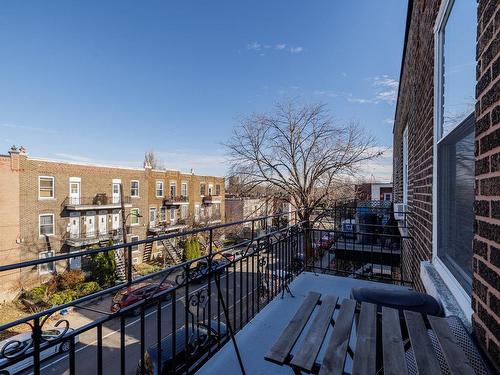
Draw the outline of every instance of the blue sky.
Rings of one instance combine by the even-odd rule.
[[[276,101],[291,98],[306,102],[324,102],[338,123],[354,120],[375,137],[380,146],[391,147],[392,129],[404,33],[406,2],[401,0],[365,1],[233,1],[86,1],[4,1],[0,10],[0,152],[4,153],[13,144],[25,146],[31,156],[135,166],[141,165],[145,150],[154,149],[169,168],[224,175],[225,171],[223,143],[242,115],[270,110]],[[390,155],[369,167],[377,177],[390,175]]]

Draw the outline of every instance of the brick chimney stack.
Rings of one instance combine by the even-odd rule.
[[[12,171],[19,171],[20,167],[19,156],[20,156],[20,152],[14,144],[9,151],[10,159],[10,166]],[[23,149],[23,153],[25,153],[24,147]]]

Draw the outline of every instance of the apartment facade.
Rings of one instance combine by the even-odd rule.
[[[472,329],[475,336],[494,362],[499,367],[500,321],[499,307],[500,289],[500,120],[500,2],[493,0],[465,0],[461,1],[441,0],[409,0],[405,41],[393,135],[394,139],[394,202],[406,204],[408,231],[413,240],[406,241],[402,255],[404,272],[416,282],[416,287],[439,298],[449,312],[460,316]]]
[[[393,193],[393,184],[390,182],[369,182],[371,183],[366,183],[355,185],[355,198],[359,200],[365,200],[388,201],[392,201]]]
[[[24,149],[13,149],[6,155],[0,156],[0,186],[3,192],[0,208],[1,225],[0,229],[2,264],[50,257],[60,253],[77,252],[93,247],[115,243],[132,242],[171,231],[177,231],[206,222],[213,223],[221,220],[220,211],[223,206],[224,179],[210,176],[200,176],[167,170],[154,170],[148,166],[141,168],[130,168],[90,165],[41,159],[28,157]],[[44,280],[59,270],[82,268],[81,258],[73,258],[70,262],[42,265],[35,269],[27,269],[15,275],[1,275],[1,280],[10,283],[4,299],[20,291],[20,285],[27,286]],[[147,255],[142,245],[132,245],[132,263],[136,264],[149,259],[153,253],[162,249],[152,248]]]

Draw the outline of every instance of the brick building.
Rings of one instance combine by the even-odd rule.
[[[222,220],[221,212],[224,208],[224,179],[211,176],[202,176],[170,170],[155,170],[147,166],[143,168],[129,168],[81,164],[28,157],[24,149],[12,148],[8,155],[0,155],[0,186],[2,193],[0,204],[0,251],[2,255],[1,265],[52,256],[60,253],[77,252],[91,247],[123,242],[124,226],[127,243],[172,231],[178,231],[197,225],[216,223]],[[57,270],[71,268],[82,268],[80,258],[73,258],[69,263],[41,265],[37,270],[26,269],[13,275],[6,272],[0,276],[3,286],[1,299],[8,299],[20,291],[20,286],[39,282],[49,277]],[[144,250],[143,245],[133,245],[132,263],[140,263],[161,252],[161,244],[156,244]],[[123,259],[117,259],[118,268],[123,266]]]
[[[388,182],[369,182],[355,185],[355,199],[367,201],[371,200],[382,201],[380,200],[388,201],[392,201],[393,191],[393,187],[392,183]]]
[[[495,363],[499,367],[500,319],[498,301],[500,297],[500,166],[500,81],[499,77],[500,65],[500,2],[493,0],[465,0],[461,1],[439,0],[409,0],[405,40],[393,136],[394,140],[394,202],[406,203],[408,231],[413,240],[406,241],[403,253],[404,271],[408,278],[415,280],[417,289],[424,290],[440,299],[448,311],[459,315],[472,329],[479,342]]]

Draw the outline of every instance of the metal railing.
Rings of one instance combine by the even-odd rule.
[[[385,249],[391,240],[395,244],[389,255],[396,255],[397,248],[404,239],[391,234],[338,229],[337,221],[348,220],[336,210],[315,212],[310,221],[301,221],[298,212],[294,212],[292,223],[288,221],[290,212],[233,223],[229,223],[160,236],[131,243],[116,245],[19,263],[0,267],[0,273],[16,269],[30,269],[49,262],[64,262],[76,257],[87,257],[124,251],[131,260],[133,246],[176,238],[182,242],[202,235],[208,245],[206,254],[173,266],[142,276],[135,276],[132,263],[128,261],[125,281],[96,292],[0,326],[0,333],[26,324],[31,332],[31,340],[26,346],[14,337],[0,349],[0,372],[28,359],[32,362],[34,374],[40,374],[45,350],[56,345],[68,351],[68,361],[57,361],[60,371],[103,374],[103,367],[113,365],[123,374],[136,372],[140,374],[167,373],[193,373],[225,343],[230,340],[239,356],[238,347],[234,335],[277,295],[289,292],[288,285],[297,275],[306,270],[374,279],[387,282],[406,283],[400,270],[401,255],[390,259],[390,277],[375,275],[376,265],[383,264],[375,246]],[[251,237],[237,243],[228,243],[221,249],[215,247],[216,238],[228,228],[250,223]],[[94,319],[79,327],[70,327],[70,318],[58,315],[69,307],[83,315],[90,311]],[[77,348],[77,340],[92,342],[95,361],[77,361],[82,349]],[[103,330],[113,326],[119,337],[118,350],[107,351]],[[106,300],[114,295],[111,312],[88,305],[98,298]],[[115,306],[133,294],[136,287],[142,288],[146,282],[148,287],[134,303]],[[346,258],[350,254],[356,257],[357,266],[348,268],[345,264],[330,262]],[[43,333],[51,324],[62,329],[56,337],[48,338]],[[271,224],[257,237],[254,229],[262,222]],[[358,272],[362,262],[372,269],[365,272]],[[128,334],[137,338],[137,344],[128,344]],[[369,241],[369,252],[364,250]],[[351,212],[356,218],[360,212]]]
[[[187,196],[172,196],[164,198],[164,202],[163,200],[164,205],[177,205],[185,203],[189,203],[189,197]]]
[[[72,206],[97,206],[114,205],[118,206],[121,204],[121,200],[119,196],[109,196],[105,194],[98,194],[88,197],[71,197],[69,196],[65,198],[62,204],[63,207]],[[124,196],[123,200],[125,204],[130,204],[131,200],[130,196]]]

